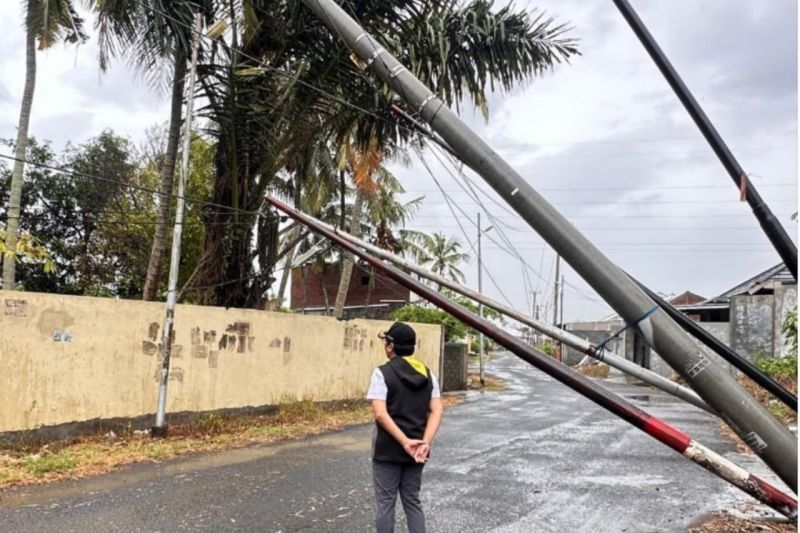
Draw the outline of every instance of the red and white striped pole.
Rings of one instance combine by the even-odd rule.
[[[268,197],[266,201],[313,231],[359,257],[396,281],[455,317],[484,334],[519,357],[668,446],[682,455],[786,516],[794,519],[797,514],[797,500],[788,495],[716,453],[660,419],[654,417],[584,376],[548,357],[541,356],[525,343],[498,328],[494,324],[467,311],[444,296],[377,258],[365,252],[336,233],[317,223],[317,221],[279,201]]]

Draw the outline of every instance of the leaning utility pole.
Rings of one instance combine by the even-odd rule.
[[[594,345],[583,338],[539,320],[532,318],[508,305],[499,302],[441,275],[431,271],[345,232],[338,231],[333,227],[308,215],[287,207],[286,212],[303,224],[316,227],[333,232],[338,236],[377,257],[391,262],[403,271],[417,274],[420,280],[426,279],[442,287],[447,287],[455,292],[493,309],[551,338],[562,342],[586,355],[620,370],[710,413],[717,415],[697,394],[675,382],[607,350]]]
[[[480,212],[477,213],[477,253],[478,275],[478,291],[482,293],[482,269],[481,242],[481,221]],[[484,386],[484,336],[481,331],[479,334],[479,378],[481,386]],[[481,318],[483,318],[483,304],[479,301],[478,308],[478,313]]]
[[[753,184],[712,123],[635,11],[627,0],[613,0],[617,7],[661,72],[709,144],[740,191],[741,201],[747,201],[763,230],[795,279],[798,280],[798,263],[797,248],[781,224],[761,197]]]
[[[388,266],[375,257],[364,252],[338,234],[305,217],[303,224],[340,247],[361,258],[369,264],[471,327],[482,331],[496,342],[527,362],[666,445],[690,460],[791,519],[797,519],[797,501],[770,484],[739,467],[669,424],[645,412],[623,398],[609,391],[592,380],[568,368],[483,319],[451,301],[435,290],[415,280],[410,276],[396,268]],[[272,198],[266,198],[267,202],[299,221],[303,217],[283,203]]]
[[[700,350],[691,338],[648,298],[644,292],[536,191],[434,94],[376,40],[369,35],[332,0],[302,0],[304,4],[345,41],[354,54],[413,108],[426,123],[458,154],[460,159],[477,173],[591,285],[631,327],[637,327],[650,346],[677,372],[681,375],[728,424],[794,491],[797,487],[797,442],[794,436],[763,407],[745,392],[728,373],[723,370]]]
[[[174,313],[177,297],[177,284],[179,271],[184,209],[185,186],[189,171],[189,160],[191,144],[193,109],[199,39],[202,28],[202,13],[198,11],[195,16],[191,61],[183,139],[181,173],[178,186],[176,210],[172,244],[165,318],[163,327],[162,348],[162,363],[160,375],[156,420],[151,432],[152,436],[161,437],[166,436],[167,430],[165,419],[166,406],[172,339],[173,339]],[[168,202],[169,198],[161,199]]]

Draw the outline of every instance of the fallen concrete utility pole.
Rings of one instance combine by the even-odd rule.
[[[390,261],[402,269],[409,271],[485,305],[575,349],[624,372],[712,414],[717,414],[693,391],[648,369],[642,367],[612,352],[599,349],[588,341],[567,331],[533,318],[515,309],[440,275],[430,271],[374,245],[368,243],[348,233],[342,232],[332,226],[306,214],[293,210],[292,216],[301,221],[312,222],[382,259]]]
[[[618,267],[606,257],[478,136],[472,131],[435,95],[377,41],[369,35],[332,0],[301,0],[317,17],[343,39],[354,53],[417,112],[422,119],[456,152],[461,160],[480,175],[564,260],[596,290],[627,323],[636,326],[647,342],[723,419],[794,491],[797,487],[797,439],[762,406],[746,393],[731,376],[704,354],[689,336],[662,311],[655,309],[652,300]]]
[[[641,19],[627,0],[612,0],[615,4],[661,72],[701,132],[740,191],[741,200],[747,201],[764,232],[796,280],[798,279],[798,263],[797,248],[781,224],[761,197],[745,172],[669,60],[659,46]]]
[[[267,202],[346,251],[358,256],[377,269],[438,307],[481,332],[522,359],[656,439],[711,472],[719,476],[748,494],[790,518],[796,516],[797,503],[795,499],[729,461],[658,418],[652,416],[591,380],[536,350],[524,342],[499,329],[489,321],[467,311],[439,293],[396,268],[365,252],[336,233],[307,218],[302,217],[293,209],[278,200],[267,198]]]

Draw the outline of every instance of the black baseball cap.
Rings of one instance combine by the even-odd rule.
[[[379,334],[379,337],[395,345],[396,348],[413,348],[416,343],[416,333],[409,325],[401,322],[396,322],[385,332]]]

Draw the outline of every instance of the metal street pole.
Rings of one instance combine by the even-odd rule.
[[[302,215],[281,202],[267,197],[267,202],[301,222],[318,234],[335,243],[343,249],[360,257],[366,262],[443,310],[451,314],[469,326],[479,330],[522,359],[537,368],[666,445],[690,460],[788,517],[796,519],[797,501],[768,483],[741,468],[662,420],[652,416],[588,378],[555,361],[487,321],[470,312],[396,268],[387,265],[377,258],[363,251],[339,234]]]
[[[561,329],[566,329],[564,326],[564,274],[561,274],[561,295],[558,300],[558,327]]]
[[[533,291],[532,300],[532,315],[535,320],[538,320],[538,314],[537,301],[536,303],[537,297],[537,291]],[[538,338],[538,332],[533,339],[533,345],[536,346]]]
[[[554,327],[558,327],[559,311],[559,295],[560,261],[560,256],[556,253],[555,266],[554,286],[553,305],[553,323]],[[557,341],[553,343],[553,355],[557,360],[561,361],[560,347]]]
[[[526,325],[587,355],[622,371],[712,414],[717,414],[694,392],[650,370],[644,368],[610,351],[598,348],[585,339],[551,325],[544,320],[533,319],[529,316],[507,305],[497,301],[447,278],[424,268],[374,245],[357,238],[345,232],[341,232],[329,225],[297,210],[293,210],[289,214],[302,223],[312,224],[335,233],[342,238],[378,257],[391,262],[404,271],[414,273],[420,277],[447,288],[493,309]]]
[[[663,75],[701,132],[740,191],[741,199],[747,201],[766,235],[796,280],[798,279],[798,263],[797,248],[781,224],[761,197],[755,187],[710,120],[692,94],[634,9],[627,0],[613,0],[615,4]]]
[[[462,161],[475,171],[605,299],[628,324],[635,324],[650,346],[677,372],[681,375],[748,445],[795,491],[797,486],[797,441],[787,428],[742,389],[730,375],[713,362],[675,322],[657,308],[644,292],[536,191],[434,94],[376,40],[368,34],[332,0],[301,0],[305,5],[346,42],[355,55],[412,107],[457,154]]]
[[[481,219],[480,212],[477,213],[477,247],[478,279],[478,291],[482,293],[482,268],[481,245]],[[482,332],[479,335],[479,377],[481,386],[484,386],[484,336]],[[478,307],[478,313],[481,318],[483,318],[483,304],[479,302]]]
[[[189,171],[189,160],[191,144],[193,109],[196,78],[196,71],[200,32],[202,28],[202,13],[198,11],[195,16],[195,30],[193,35],[191,61],[183,139],[181,169],[178,186],[175,220],[173,232],[165,318],[163,326],[162,349],[162,361],[158,393],[156,420],[151,432],[152,436],[163,437],[167,434],[165,418],[172,339],[173,339],[174,314],[177,296],[177,285],[179,270],[184,211],[184,203],[185,185]],[[162,200],[169,201],[169,197]]]

